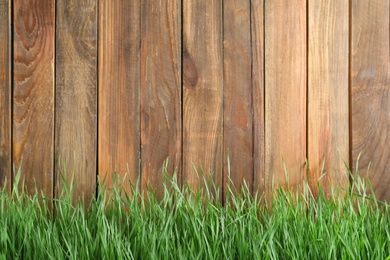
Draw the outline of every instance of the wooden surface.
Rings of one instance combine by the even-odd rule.
[[[166,0],[162,1],[146,0],[142,2],[141,17],[141,100],[141,168],[142,189],[148,186],[155,187],[157,198],[162,198],[164,192],[163,187],[164,178],[162,168],[164,161],[168,159],[168,173],[176,172],[180,183],[181,151],[181,0]]]
[[[223,114],[224,118],[223,125],[224,134],[223,157],[224,167],[223,169],[224,187],[230,182],[229,175],[232,183],[238,191],[245,180],[251,191],[253,184],[253,146],[252,97],[251,66],[252,61],[251,56],[251,32],[250,1],[246,0],[239,1],[235,0],[226,0],[223,5],[224,9],[224,70],[224,85]],[[228,165],[228,156],[230,161],[230,173]]]
[[[222,2],[218,0],[196,0],[183,2],[183,137],[183,179],[193,188],[197,188],[198,184],[203,181],[201,175],[199,180],[192,165],[198,169],[200,175],[203,169],[206,179],[212,178],[217,186],[222,184],[222,177],[223,113],[223,73],[222,12]]]
[[[265,128],[264,93],[264,20],[264,0],[251,0],[251,25],[252,65],[252,98],[253,120],[253,157],[254,163],[253,180],[253,192],[258,192],[261,196],[265,191],[265,139],[264,132]]]
[[[286,167],[288,174],[288,183],[293,186],[301,184],[304,179],[306,152],[306,36],[306,0],[293,0],[289,1],[279,0],[265,0],[265,7],[265,131],[265,174],[266,190],[271,190],[272,179],[278,184],[285,185],[287,181],[284,168]]]
[[[16,167],[22,166],[22,176],[25,180],[25,185],[30,193],[35,192],[35,187],[40,191],[45,192],[47,196],[53,196],[53,154],[54,132],[54,48],[55,2],[51,0],[34,1],[22,0],[16,0],[13,5],[14,23],[13,35],[14,59],[13,84],[13,157]]]
[[[7,191],[10,192],[12,183],[11,176],[12,153],[11,148],[11,105],[11,78],[11,29],[10,25],[11,13],[11,2],[8,0],[0,0],[0,115],[1,113],[0,122],[0,188],[4,187],[4,185],[7,185]]]
[[[99,40],[98,44],[99,52],[99,65],[98,124],[98,164],[100,181],[106,178],[106,185],[111,188],[113,181],[112,171],[116,172],[122,181],[126,175],[124,186],[125,190],[130,191],[130,180],[134,185],[139,175],[140,143],[140,53],[140,0],[129,0],[109,1],[99,0]]]
[[[96,168],[97,110],[97,11],[96,1],[92,0],[84,1],[73,0],[69,1],[57,0],[56,39],[56,72],[55,147],[55,173],[57,186],[56,195],[62,190],[62,174],[69,182],[74,176],[74,198],[84,196],[87,204],[95,193]],[[64,167],[66,165],[66,173]]]
[[[346,187],[348,183],[348,173],[343,161],[349,163],[349,116],[348,63],[348,49],[349,19],[348,15],[349,5],[349,0],[317,0],[309,2],[309,39],[308,70],[308,141],[309,181],[312,191],[317,193],[317,184],[321,175],[325,173],[320,182],[325,191],[329,193],[331,186],[338,185]]]
[[[390,180],[390,176],[389,172],[390,166],[390,121],[389,52],[389,0],[352,0],[352,7],[351,62],[351,67],[352,143],[352,167],[356,169],[356,159],[360,152],[363,153],[358,163],[360,173],[363,177],[367,176],[367,171],[378,199],[385,199],[390,201],[390,191],[388,187]]]
[[[212,179],[219,189],[223,190],[228,181],[227,155],[230,160],[230,176],[236,186],[242,185],[244,179],[248,181],[250,190],[270,196],[275,185],[287,186],[285,167],[290,187],[302,184],[307,176],[312,189],[316,189],[324,161],[322,184],[329,193],[329,186],[336,185],[345,189],[348,184],[343,160],[355,167],[358,154],[363,152],[359,163],[360,175],[365,176],[370,166],[369,175],[378,198],[390,200],[387,184],[390,180],[390,149],[388,137],[390,133],[389,52],[390,0],[189,0],[143,0],[92,1],[60,0],[0,0],[0,165],[0,185],[4,185],[5,176],[12,176],[11,165],[20,166],[30,192],[35,191],[35,182],[51,196],[55,185],[61,182],[59,158],[66,164],[68,179],[74,170],[76,180],[75,197],[80,195],[93,196],[97,175],[110,188],[117,172],[127,191],[139,179],[143,190],[150,184],[155,188],[158,197],[162,196],[162,163],[169,157],[168,172],[177,171],[179,183],[188,183],[193,188],[204,185],[194,169]],[[309,161],[309,170],[306,176],[306,156]]]

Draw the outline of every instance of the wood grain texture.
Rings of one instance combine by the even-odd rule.
[[[36,1],[32,0],[14,0],[14,7],[14,69],[13,82],[14,86],[13,97],[13,156],[16,167],[22,166],[22,176],[25,180],[25,184],[29,193],[34,193],[36,188],[40,191],[45,192],[47,196],[53,196],[53,159],[54,125],[54,47],[55,1],[49,0]]]
[[[97,130],[97,93],[96,89],[97,85],[97,10],[96,1],[92,0],[83,1],[71,0],[57,0],[56,41],[56,90],[55,155],[56,197],[61,193],[63,183],[61,174],[69,181],[74,177],[74,188],[73,195],[75,199],[84,197],[86,206],[95,193],[96,177],[96,158],[97,150],[96,146]],[[66,172],[63,168],[66,164]]]
[[[0,122],[0,188],[3,188],[5,184],[9,193],[11,190],[11,166],[12,162],[11,139],[11,105],[12,107],[11,98],[11,43],[11,2],[8,0],[0,0],[0,115],[1,113]]]
[[[309,29],[308,82],[308,140],[309,182],[312,192],[319,193],[317,184],[322,174],[326,174],[320,182],[326,193],[331,193],[331,187],[336,185],[344,189],[348,187],[348,173],[344,163],[349,161],[349,107],[348,98],[349,94],[348,85],[348,55],[349,15],[349,0],[317,0],[309,2]]]
[[[238,191],[245,181],[251,191],[253,183],[253,153],[252,108],[251,55],[251,25],[250,0],[226,0],[223,5],[224,11],[224,73],[223,128],[224,134],[223,157],[224,167],[223,169],[224,187],[231,182]],[[230,173],[228,162],[228,156],[230,161]]]
[[[359,162],[359,169],[360,173],[363,177],[367,177],[367,170],[373,188],[378,199],[390,201],[390,191],[388,187],[390,180],[389,170],[390,166],[390,96],[389,77],[390,73],[389,66],[390,62],[389,58],[389,0],[352,0],[351,63],[352,135],[352,165],[355,171],[358,154],[362,152]]]
[[[130,189],[130,180],[134,185],[138,177],[140,154],[140,84],[140,0],[123,0],[113,1],[99,0],[99,40],[98,44],[99,68],[98,136],[98,165],[99,177],[101,181],[106,177],[106,185],[111,188],[113,181],[112,171],[117,172],[120,179],[124,179],[124,188],[128,193]]]
[[[258,192],[261,196],[265,191],[265,139],[264,132],[265,128],[264,93],[264,24],[264,0],[251,0],[251,24],[252,64],[252,93],[253,119],[253,145],[254,171],[253,193]]]
[[[217,186],[222,185],[222,177],[223,113],[223,75],[222,16],[222,0],[195,0],[191,1],[183,1],[183,136],[183,179],[194,189],[204,180],[197,178],[193,165],[197,168],[200,174],[202,168],[207,179],[212,178]]]
[[[181,149],[181,0],[165,0],[161,1],[147,0],[142,2],[141,17],[141,100],[141,172],[142,186],[144,190],[149,185],[156,189],[156,198],[162,198],[164,194],[163,184],[164,178],[162,171],[164,160],[168,159],[168,173],[177,172],[180,183]]]
[[[275,184],[285,186],[287,181],[284,166],[286,167],[288,174],[288,182],[293,188],[304,181],[306,150],[306,35],[306,0],[265,0],[265,6],[265,110],[265,173],[266,190],[271,191],[271,186],[273,179]]]

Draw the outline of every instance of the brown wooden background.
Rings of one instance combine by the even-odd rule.
[[[315,188],[325,158],[324,171],[328,174],[320,180],[326,188],[332,184],[347,187],[348,179],[343,161],[354,167],[358,153],[363,152],[358,165],[362,175],[369,175],[378,198],[390,200],[390,133],[389,0],[99,0],[0,0],[0,186],[7,182],[9,188],[14,176],[12,165],[21,166],[28,190],[33,191],[35,184],[49,195],[57,196],[61,172],[70,176],[74,170],[76,195],[84,194],[88,199],[95,193],[96,177],[106,178],[110,186],[112,170],[134,182],[140,176],[142,190],[149,183],[157,188],[157,194],[161,196],[162,179],[161,167],[165,159],[169,157],[168,171],[176,171],[180,182],[196,187],[198,183],[193,164],[222,187],[227,183],[229,154],[231,166],[231,178],[238,187],[245,178],[251,189],[270,194],[273,182],[286,185],[283,161],[289,174],[289,185],[301,184],[306,179],[305,158],[310,162],[308,177],[310,184]],[[68,165],[65,172],[59,158]]]

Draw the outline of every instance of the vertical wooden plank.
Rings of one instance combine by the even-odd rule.
[[[99,56],[98,130],[98,158],[99,176],[101,181],[106,177],[106,183],[108,187],[112,186],[112,174],[114,170],[122,180],[126,177],[123,189],[130,191],[130,180],[135,185],[139,170],[140,148],[139,92],[140,76],[140,57],[139,53],[140,43],[140,0],[123,0],[113,1],[99,0],[99,40],[98,44]]]
[[[344,163],[349,161],[349,139],[348,66],[349,0],[316,0],[309,2],[309,26],[308,93],[308,143],[309,181],[312,192],[318,193],[317,184],[322,174],[326,174],[320,182],[326,193],[331,192],[330,187],[336,185],[344,189],[348,187],[348,173]]]
[[[1,113],[0,122],[0,188],[3,188],[5,184],[9,193],[11,189],[11,163],[12,159],[11,144],[11,74],[11,51],[10,47],[11,37],[11,2],[8,0],[0,0],[0,115]]]
[[[351,65],[351,89],[352,121],[352,164],[355,171],[357,156],[362,152],[359,162],[359,170],[362,177],[366,177],[368,173],[372,186],[376,193],[377,199],[390,200],[390,191],[387,186],[390,181],[390,176],[389,172],[390,166],[390,94],[389,77],[390,73],[389,66],[389,0],[352,0]]]
[[[251,27],[252,61],[252,89],[253,123],[253,147],[254,169],[254,175],[253,192],[259,192],[259,196],[265,192],[265,143],[264,128],[265,124],[264,97],[264,0],[251,0]]]
[[[51,0],[34,1],[30,0],[14,0],[14,71],[13,82],[14,86],[13,97],[13,144],[14,162],[17,167],[22,166],[22,173],[28,192],[33,193],[36,186],[39,191],[44,191],[48,197],[53,195],[53,153],[54,131],[54,37],[55,11],[55,1]]]
[[[62,174],[69,182],[74,176],[74,199],[84,197],[87,205],[95,192],[96,176],[96,140],[97,128],[96,121],[97,103],[96,96],[97,74],[97,24],[96,1],[92,0],[81,1],[73,0],[68,1],[62,0],[57,0],[56,45],[56,91],[55,154],[55,173],[57,185],[56,197],[62,189]],[[64,172],[64,164],[66,164],[66,172]]]
[[[223,115],[224,117],[223,125],[224,137],[223,155],[224,167],[223,169],[224,187],[229,183],[229,176],[234,187],[239,190],[245,180],[251,191],[253,184],[253,143],[252,120],[252,109],[251,56],[251,33],[250,0],[226,0],[223,5],[224,11],[224,85]],[[228,155],[230,160],[230,173],[228,166]]]
[[[265,9],[265,97],[266,109],[265,138],[266,154],[265,158],[266,176],[266,189],[271,190],[272,178],[277,184],[286,185],[285,165],[288,172],[289,184],[293,186],[301,184],[304,179],[306,151],[306,30],[306,0],[266,0]]]
[[[193,0],[183,2],[183,87],[183,179],[193,188],[198,188],[199,181],[193,168],[194,164],[201,173],[201,167],[207,179],[212,177],[217,186],[222,184],[222,159],[223,131],[222,127],[223,113],[223,71],[222,26],[222,0]]]
[[[164,0],[160,1],[150,0],[142,1],[141,22],[142,26],[141,31],[141,156],[141,170],[142,186],[144,190],[148,184],[156,189],[156,196],[161,199],[163,195],[163,180],[162,167],[165,159],[169,158],[168,171],[171,175],[175,170],[180,176],[181,150],[181,0]]]

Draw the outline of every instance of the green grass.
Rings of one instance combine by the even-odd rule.
[[[342,200],[335,190],[333,197],[326,198],[321,190],[318,198],[314,199],[306,185],[301,193],[278,189],[273,198],[271,211],[261,196],[251,196],[246,185],[238,196],[229,191],[224,206],[208,189],[192,191],[187,187],[180,189],[174,178],[166,181],[170,184],[165,186],[165,197],[158,202],[151,191],[144,195],[135,187],[129,195],[121,191],[120,185],[108,193],[101,187],[96,199],[86,211],[80,204],[72,206],[70,196],[71,190],[65,189],[60,199],[55,201],[55,209],[52,214],[48,207],[49,199],[41,199],[38,195],[28,196],[14,188],[10,197],[3,188],[0,200],[0,259],[209,259],[389,259],[390,251],[389,204],[377,202],[372,195],[366,193],[364,180],[356,178],[351,190],[347,191]]]

